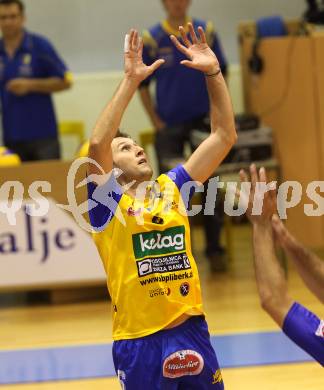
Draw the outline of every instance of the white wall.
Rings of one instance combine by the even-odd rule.
[[[165,16],[160,0],[25,0],[27,8],[28,25],[30,29],[48,36],[54,43],[73,71],[78,72],[84,72],[114,70],[120,69],[122,64],[121,51],[125,32],[131,27],[135,27],[140,30],[154,24]],[[305,0],[192,0],[191,14],[200,18],[212,20],[218,29],[227,57],[231,63],[238,63],[237,36],[237,25],[240,20],[252,19],[268,15],[279,14],[286,18],[300,17],[306,7]]]
[[[82,74],[76,75],[74,85],[72,89],[66,92],[55,94],[55,101],[58,117],[60,121],[69,120],[80,120],[84,122],[86,130],[86,134],[89,135],[92,127],[95,123],[96,119],[116,89],[122,77],[122,72],[109,72]],[[127,110],[121,126],[125,131],[129,132],[132,136],[137,137],[139,131],[152,127],[143,109],[138,95],[135,96]],[[240,113],[243,109],[242,90],[241,85],[240,70],[238,66],[234,65],[230,67],[229,83],[235,111]]]
[[[56,109],[59,121],[81,120],[85,124],[86,134],[88,137],[98,116],[106,103],[113,94],[120,81],[122,76],[122,72],[112,72],[92,73],[76,75],[75,80],[74,87],[70,90],[66,92],[55,94],[55,101]],[[151,125],[143,109],[138,95],[135,96],[125,114],[121,127],[125,131],[138,140],[138,133],[146,129],[150,129]],[[229,85],[235,112],[243,112],[243,103],[240,68],[236,65],[232,65],[229,70]],[[78,141],[70,138],[64,137],[64,141],[62,146],[63,156],[66,160],[72,158],[78,145]],[[151,161],[154,161],[153,148],[150,154]]]
[[[75,74],[75,84],[72,90],[55,96],[59,120],[72,119],[83,120],[88,134],[105,103],[110,98],[120,79],[122,64],[122,49],[124,33],[130,27],[135,27],[140,30],[155,23],[165,15],[159,0],[25,0],[27,11],[27,25],[30,30],[41,33],[50,38]],[[237,26],[240,20],[251,19],[266,15],[279,14],[287,18],[300,17],[305,7],[303,0],[192,0],[191,14],[201,18],[212,20],[219,31],[227,57],[232,64],[238,63]],[[135,98],[126,114],[122,127],[136,137],[139,130],[151,126],[137,98]],[[242,111],[242,93],[239,70],[238,66],[231,66],[230,85],[236,113]]]

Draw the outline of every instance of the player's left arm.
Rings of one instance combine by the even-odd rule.
[[[318,298],[324,304],[324,261],[320,259],[317,255],[306,248],[290,233],[278,216],[274,216],[272,220],[272,226],[278,242],[293,261],[296,268],[306,285]]]
[[[276,211],[275,195],[274,190],[264,193],[258,183],[267,184],[267,178],[265,169],[263,168],[258,172],[254,164],[250,167],[251,181],[251,191],[248,198],[244,201],[248,203],[247,210],[247,215],[253,227],[253,245],[255,274],[259,296],[262,308],[275,320],[278,325],[282,328],[286,317],[293,304],[293,300],[288,293],[288,288],[284,272],[278,260],[276,255],[271,220],[273,215]],[[248,182],[248,178],[245,172],[241,170],[240,174],[242,182]],[[257,216],[253,211],[255,206],[262,207],[262,212]],[[240,196],[245,197],[246,195],[241,191]]]
[[[211,133],[207,139],[199,146],[183,166],[194,181],[205,182],[215,171],[226,156],[235,142],[237,138],[235,127],[234,116],[230,96],[225,81],[220,71],[220,66],[216,56],[207,43],[204,31],[201,26],[198,28],[199,34],[199,39],[197,36],[192,25],[189,22],[189,27],[191,42],[187,37],[183,27],[179,28],[184,45],[181,44],[175,36],[170,36],[173,42],[180,52],[186,55],[189,59],[181,62],[185,66],[205,73],[210,102],[211,129]]]
[[[241,199],[247,208],[247,215],[253,226],[253,242],[255,275],[259,294],[262,307],[277,323],[289,338],[317,360],[320,364],[324,365],[323,322],[313,313],[292,299],[288,292],[288,288],[284,272],[276,256],[274,242],[274,235],[272,221],[277,209],[277,198],[275,188],[267,187],[268,191],[264,192],[265,185],[267,181],[266,171],[262,167],[258,173],[255,164],[250,167],[251,181],[251,191],[247,195],[248,189],[241,189],[240,195]],[[241,182],[248,182],[248,177],[244,171],[240,171]]]

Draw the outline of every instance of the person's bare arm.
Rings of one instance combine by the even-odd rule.
[[[199,26],[199,39],[196,35],[192,25],[189,24],[190,35],[192,42],[190,42],[185,33],[183,27],[179,27],[184,45],[179,42],[175,36],[170,36],[173,42],[179,50],[190,59],[180,62],[186,66],[205,73],[210,102],[211,130],[211,134],[195,151],[184,165],[185,169],[194,180],[204,182],[211,176],[228,153],[235,142],[237,138],[235,127],[234,116],[230,96],[224,79],[220,71],[219,63],[214,53],[208,46],[203,29]]]
[[[273,239],[273,235],[271,223],[265,224],[253,224],[253,241],[254,263],[255,273],[258,291],[262,308],[273,318],[280,327],[282,327],[285,318],[293,303],[293,300],[289,296],[284,272],[276,256]]]
[[[272,224],[277,240],[288,256],[292,259],[297,270],[307,286],[318,298],[324,304],[324,261],[320,259],[317,255],[308,250],[300,243],[296,239],[288,230],[279,218],[278,216],[274,216],[272,220]]]
[[[156,111],[151,93],[149,87],[150,86],[142,86],[139,88],[139,92],[142,103],[145,110],[148,115],[155,130],[159,131],[165,127],[165,124],[161,119]]]
[[[276,256],[272,228],[271,219],[276,210],[273,193],[266,192],[263,199],[263,193],[258,190],[257,182],[261,182],[266,183],[267,179],[265,170],[262,167],[258,175],[257,168],[253,164],[250,170],[252,187],[248,202],[247,215],[253,226],[253,241],[254,263],[255,273],[258,291],[262,308],[275,320],[280,327],[282,327],[287,314],[293,304],[293,300],[289,295],[284,272]],[[262,213],[259,215],[253,215],[253,204],[263,201]],[[241,170],[240,174],[242,182],[247,182],[248,178],[245,172]]]
[[[13,79],[8,82],[5,88],[10,92],[18,96],[22,96],[26,95],[30,93],[38,93],[51,94],[51,93],[63,91],[70,88],[72,84],[69,80],[67,80],[57,77],[52,77],[48,78],[40,79],[19,78]]]
[[[121,122],[124,113],[131,99],[135,93],[139,85],[143,80],[154,72],[164,61],[159,59],[150,66],[146,66],[143,62],[142,57],[143,43],[136,30],[131,30],[126,40],[125,55],[125,74],[123,79],[113,97],[99,117],[91,135],[89,150],[89,157],[95,160],[103,169],[106,174],[111,171],[113,164],[111,147],[111,143],[116,134]],[[92,164],[89,164],[89,173],[101,174],[102,172]]]

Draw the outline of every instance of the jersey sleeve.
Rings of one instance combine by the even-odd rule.
[[[112,173],[109,178],[105,184],[99,186],[93,182],[88,182],[88,186],[89,218],[94,231],[99,232],[105,229],[112,219],[115,214],[122,196],[123,192],[121,187],[118,183],[114,175]]]
[[[184,165],[179,164],[178,166],[168,172],[167,175],[177,186],[179,190],[180,191],[183,185],[189,182],[193,181],[193,180],[187,172],[183,166]]]
[[[283,331],[288,337],[316,360],[324,367],[324,321],[321,321],[317,316],[301,305],[295,302],[286,316],[283,326]]]
[[[44,74],[48,77],[58,77],[64,79],[68,81],[72,81],[72,75],[68,68],[63,60],[57,52],[53,45],[46,39],[41,39],[39,43],[39,49],[40,53],[39,56]]]
[[[185,203],[186,208],[188,209],[190,200],[191,200],[195,192],[195,188],[197,188],[197,184],[196,183],[190,176],[183,166],[183,165],[180,164],[175,168],[171,170],[167,173],[167,175],[176,185]],[[191,183],[193,185],[186,185],[187,183]],[[189,192],[189,197],[188,194],[188,190]]]

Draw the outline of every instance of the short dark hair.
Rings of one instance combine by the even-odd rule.
[[[21,13],[24,13],[25,9],[25,7],[24,3],[20,0],[0,0],[0,6],[5,6],[15,4],[17,4]]]
[[[127,133],[120,130],[118,130],[114,138],[127,138],[132,139],[132,137],[128,134]]]

